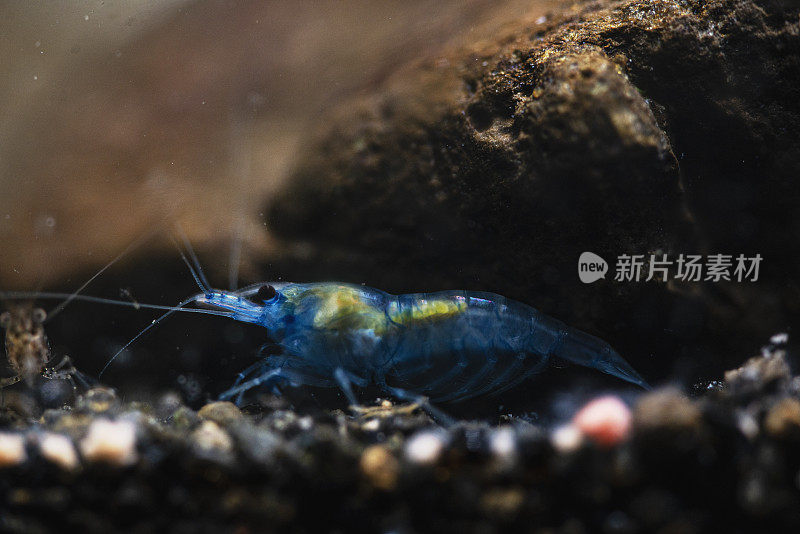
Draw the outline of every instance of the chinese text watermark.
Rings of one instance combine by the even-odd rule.
[[[680,254],[676,257],[671,258],[666,254],[654,254],[649,256],[622,254],[616,260],[614,282],[634,282],[655,280],[665,282],[671,279],[684,282],[718,282],[722,281],[753,282],[758,281],[760,265],[763,258],[759,253],[754,256],[722,254],[701,255],[687,254]],[[591,283],[605,276],[609,265],[599,256],[590,252],[584,252],[579,259],[579,277],[583,283]]]

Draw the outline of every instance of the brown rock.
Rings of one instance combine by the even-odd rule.
[[[208,403],[199,410],[198,415],[201,419],[209,420],[219,424],[225,426],[242,419],[242,413],[236,405],[230,402],[225,401]]]
[[[381,445],[374,445],[366,448],[362,454],[360,462],[360,468],[362,473],[374,487],[384,490],[391,490],[395,488],[399,471],[399,464],[397,460],[387,448]]]
[[[666,429],[671,430],[697,430],[702,422],[702,414],[694,402],[677,390],[666,388],[642,396],[634,410],[634,428],[638,430]]]
[[[689,339],[712,344],[719,359],[702,362],[721,371],[730,352],[718,347],[754,346],[753,335],[766,336],[787,314],[799,312],[784,291],[785,280],[763,281],[755,288],[717,286],[737,299],[715,302],[698,283],[676,295],[664,284],[598,282],[584,287],[574,274],[578,254],[588,249],[612,261],[621,254],[720,252],[767,254],[775,266],[797,264],[800,239],[787,243],[784,229],[793,227],[798,211],[789,203],[800,191],[793,169],[800,165],[800,95],[789,79],[799,78],[797,8],[778,2],[719,0],[708,2],[640,1],[579,3],[543,23],[515,20],[495,41],[476,44],[472,49],[443,52],[442,56],[396,73],[372,94],[345,105],[325,120],[320,138],[309,143],[292,180],[270,207],[270,226],[283,236],[312,244],[302,250],[305,268],[290,274],[363,281],[392,290],[488,289],[529,302],[548,313],[607,338],[636,365],[664,373],[675,360],[676,347]],[[638,362],[634,355],[656,351],[656,357]],[[317,259],[320,270],[306,267]],[[757,301],[760,313],[748,313]]]
[[[791,378],[791,372],[785,357],[785,351],[778,351],[770,352],[751,358],[741,367],[725,372],[725,385],[732,394],[739,395],[758,392],[773,386],[777,383],[787,383]]]
[[[800,401],[794,398],[784,398],[771,407],[765,418],[764,427],[766,433],[776,438],[798,437],[800,434]]]

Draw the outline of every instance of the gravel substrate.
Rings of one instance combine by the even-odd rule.
[[[39,419],[22,417],[10,407],[4,408],[0,438],[0,529],[10,532],[37,532],[76,527],[91,532],[162,530],[196,532],[304,531],[465,532],[524,531],[551,532],[667,532],[796,530],[800,525],[800,377],[792,377],[783,349],[774,346],[692,396],[668,386],[638,396],[629,408],[618,399],[597,401],[563,424],[539,425],[511,416],[494,423],[463,421],[447,429],[436,425],[420,409],[383,402],[355,415],[340,411],[299,413],[275,397],[241,410],[231,403],[211,403],[194,412],[169,393],[151,405],[121,402],[110,388],[97,387],[78,397],[71,407],[45,410]]]

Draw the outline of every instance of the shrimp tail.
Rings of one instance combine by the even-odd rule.
[[[569,329],[558,346],[551,355],[575,364],[593,368],[641,387],[646,390],[653,389],[632,366],[607,343],[589,334],[573,329]]]

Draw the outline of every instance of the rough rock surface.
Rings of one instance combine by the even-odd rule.
[[[229,403],[212,403],[195,412],[168,395],[151,404],[124,403],[105,387],[88,391],[70,407],[46,410],[40,419],[31,419],[4,408],[0,414],[0,531],[31,532],[78,529],[87,532],[131,531],[218,532],[266,531],[531,532],[607,532],[796,531],[800,526],[800,378],[790,374],[782,348],[771,347],[717,384],[692,398],[675,389],[656,390],[631,399],[634,415],[631,428],[611,445],[585,439],[556,437],[558,427],[507,416],[498,426],[465,421],[444,430],[417,409],[385,403],[357,415],[319,409],[300,413],[280,399],[268,398],[259,408],[241,411]]]
[[[289,261],[285,276],[331,277],[332,273],[395,290],[431,290],[458,287],[496,291],[530,303],[555,316],[606,337],[644,371],[656,376],[680,372],[681,362],[722,371],[733,346],[755,350],[763,337],[798,320],[798,283],[791,270],[800,262],[797,170],[800,166],[800,41],[797,3],[759,0],[636,1],[584,2],[544,19],[514,21],[503,36],[399,71],[382,86],[319,121],[324,132],[303,151],[295,175],[269,209],[269,226],[289,240],[306,240],[304,269]],[[712,284],[616,283],[608,279],[585,287],[575,274],[578,255],[588,249],[612,262],[621,254],[701,253],[760,254],[766,258],[759,284]]]

